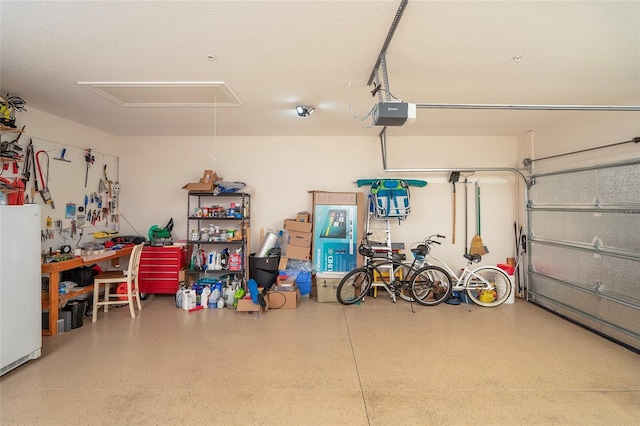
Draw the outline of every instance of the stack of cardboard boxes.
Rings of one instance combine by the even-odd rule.
[[[287,264],[289,259],[295,259],[309,261],[311,260],[311,245],[313,237],[312,232],[312,225],[309,213],[305,212],[297,214],[296,219],[285,219],[284,225],[288,238],[285,255],[281,257],[279,268],[281,270],[287,269]]]
[[[288,219],[284,221],[284,227],[287,237],[286,251],[284,256],[281,256],[278,269],[282,271],[287,269],[287,264],[290,259],[294,259],[310,261],[311,257],[312,227],[309,214],[305,213],[299,213],[295,219]],[[265,296],[267,306],[272,309],[295,309],[301,298],[300,290],[298,287],[294,278],[284,275],[280,275],[277,279],[277,281],[268,291]],[[242,306],[238,305],[238,311],[259,311],[259,306],[253,306],[249,303],[245,302]]]

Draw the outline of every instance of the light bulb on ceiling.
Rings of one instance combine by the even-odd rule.
[[[315,108],[301,105],[297,105],[299,106],[296,106],[296,111],[299,116],[303,117],[311,115],[315,110]]]

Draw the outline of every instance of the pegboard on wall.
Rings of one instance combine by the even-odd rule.
[[[119,230],[117,210],[118,195],[114,188],[119,176],[119,158],[93,150],[88,142],[86,149],[68,146],[63,144],[30,137],[26,134],[21,134],[18,144],[23,150],[18,152],[26,157],[30,141],[33,147],[33,161],[24,159],[18,163],[17,174],[11,161],[3,160],[7,167],[1,167],[1,176],[9,179],[25,177],[25,166],[29,166],[28,174],[29,178],[25,186],[25,203],[38,203],[41,207],[43,239],[42,244],[43,250],[56,250],[65,245],[76,247],[93,242],[93,232]],[[3,133],[1,141],[10,141],[16,139],[17,133]],[[47,195],[43,188],[47,189],[52,202],[45,202]]]

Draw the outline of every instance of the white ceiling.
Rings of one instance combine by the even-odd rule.
[[[353,117],[365,115],[377,101],[366,85],[401,0],[377,1],[73,1],[5,1],[0,1],[1,27],[1,91],[24,98],[28,106],[117,135],[219,135],[292,136],[377,135],[382,129]],[[390,93],[408,103],[434,103],[628,105],[640,99],[640,1],[409,1],[386,55]],[[391,130],[397,135],[517,135],[548,122],[561,120],[576,112],[457,110],[418,109],[416,123]],[[240,102],[240,106],[125,106],[98,94],[78,82],[224,82]],[[316,107],[314,115],[300,119],[293,110],[297,103]]]

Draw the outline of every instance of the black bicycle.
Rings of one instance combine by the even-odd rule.
[[[424,265],[416,259],[424,258],[427,248],[423,245],[410,249],[414,254],[414,259],[412,263],[407,263],[394,258],[392,254],[387,251],[380,253],[375,250],[368,239],[369,233],[363,239],[359,247],[359,253],[365,257],[364,265],[351,271],[344,276],[337,287],[337,300],[344,305],[354,304],[364,299],[374,286],[383,287],[389,294],[393,302],[397,302],[397,297],[410,302],[415,300],[411,290],[411,282],[416,271]]]

